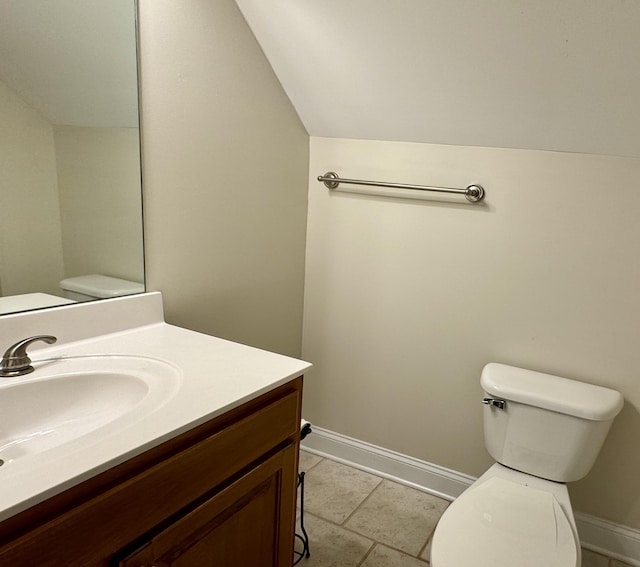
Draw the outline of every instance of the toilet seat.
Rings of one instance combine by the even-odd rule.
[[[533,567],[577,567],[579,558],[576,539],[570,522],[555,496],[549,492],[497,477],[491,477],[464,492],[445,512],[437,526],[432,542],[431,567]]]

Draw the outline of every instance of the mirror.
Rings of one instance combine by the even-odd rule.
[[[107,297],[144,291],[140,153],[138,109],[136,18],[136,0],[0,0],[0,212],[0,314],[69,302],[59,284],[64,279],[97,274],[115,280],[98,278],[103,292],[74,295],[74,300]]]

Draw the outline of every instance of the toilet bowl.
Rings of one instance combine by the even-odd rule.
[[[581,563],[580,543],[566,483],[584,477],[592,467],[613,420],[623,406],[623,397],[615,390],[491,362],[483,369],[481,383],[487,397],[483,398],[485,442],[489,452],[497,461],[450,505],[441,518],[434,533],[431,546],[431,567],[578,567]]]
[[[499,464],[495,464],[450,505],[438,524],[432,543],[430,564],[434,567],[490,567],[580,567],[580,547],[566,484],[548,481],[509,469]]]

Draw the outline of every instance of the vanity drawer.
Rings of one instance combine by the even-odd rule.
[[[225,486],[237,476],[287,446],[298,447],[302,378],[213,420],[132,460],[101,476],[111,484],[108,488],[95,489],[80,502],[70,494],[65,499],[76,502],[52,512],[49,505],[46,519],[37,522],[38,507],[29,512],[31,529],[0,547],[0,565],[28,565],[75,566],[108,565],[113,554],[203,498],[208,497]],[[87,490],[81,486],[76,490]],[[0,534],[4,526],[0,523]]]

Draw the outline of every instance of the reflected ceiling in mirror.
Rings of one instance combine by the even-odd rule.
[[[98,278],[100,284],[94,293],[83,278],[78,282],[86,288],[82,300],[118,295],[111,284],[124,280],[136,286],[124,286],[123,294],[144,290],[138,97],[135,0],[0,0],[0,206],[5,215],[0,230],[0,313],[64,303],[63,297],[75,292],[61,289],[60,281],[97,274],[114,280]],[[99,289],[106,282],[111,289]]]

